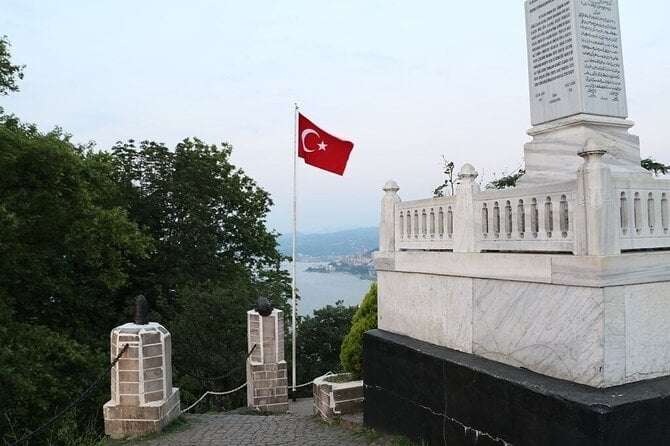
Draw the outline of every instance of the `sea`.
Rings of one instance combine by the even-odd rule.
[[[303,316],[307,315],[312,316],[314,310],[330,305],[334,305],[336,301],[342,300],[345,306],[352,306],[359,305],[372,284],[370,280],[361,279],[355,275],[339,272],[322,273],[305,271],[310,267],[325,266],[329,262],[296,262],[296,283],[297,293],[300,297],[297,303],[297,314]],[[284,262],[281,267],[291,273],[291,266],[289,262]]]

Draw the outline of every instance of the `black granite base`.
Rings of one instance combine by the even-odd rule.
[[[657,379],[604,389],[598,389],[548,377],[467,354],[379,330],[373,330],[364,335],[364,394],[365,398],[364,425],[390,433],[404,435],[420,444],[458,446],[463,445],[494,446],[560,446],[594,445],[603,446],[670,446],[670,377]]]

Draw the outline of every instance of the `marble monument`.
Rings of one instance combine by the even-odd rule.
[[[394,180],[385,185],[380,227],[380,250],[375,255],[379,290],[378,331],[366,334],[364,352],[366,424],[439,443],[450,439],[459,444],[475,444],[485,436],[494,444],[670,444],[670,437],[670,379],[670,180],[657,178],[640,167],[639,139],[627,131],[634,124],[628,120],[617,0],[527,0],[526,10],[532,142],[525,144],[526,173],[517,187],[503,190],[479,190],[476,169],[467,163],[459,170],[459,186],[454,196],[402,202]]]

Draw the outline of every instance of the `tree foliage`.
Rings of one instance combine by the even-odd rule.
[[[654,173],[656,176],[660,175],[664,175],[670,172],[670,165],[666,165],[662,163],[657,161],[651,157],[646,158],[641,160],[641,166],[647,170]]]
[[[487,184],[486,189],[504,189],[516,186],[517,181],[525,174],[525,169],[519,168],[516,173],[504,175],[500,178],[493,180]]]
[[[286,310],[290,290],[287,273],[278,268],[283,258],[277,248],[276,234],[266,229],[266,217],[272,203],[269,194],[230,162],[232,148],[229,144],[209,145],[195,138],[184,140],[172,150],[161,144],[152,141],[118,143],[112,150],[111,161],[114,166],[113,176],[119,191],[116,204],[123,207],[131,217],[152,239],[153,249],[150,255],[140,263],[123,288],[126,296],[145,294],[154,310],[153,316],[173,332],[173,359],[175,381],[182,389],[182,399],[187,403],[198,398],[205,390],[226,390],[239,385],[245,378],[245,371],[237,365],[243,364],[246,356],[246,311],[251,309],[259,296],[269,297],[275,307]],[[198,409],[218,409],[241,403],[244,397],[241,393],[226,400],[210,400]]]
[[[120,301],[118,292],[128,279],[136,263],[149,253],[150,241],[128,217],[125,210],[108,204],[115,186],[109,176],[111,165],[103,165],[85,148],[76,146],[58,129],[45,134],[11,116],[0,117],[0,314],[0,408],[0,431],[6,440],[13,439],[38,426],[72,400],[102,370],[109,351],[109,329],[126,320],[119,310]],[[100,406],[108,393],[107,388],[100,388],[79,406],[80,416],[70,415],[69,425],[75,432],[93,419],[100,425]],[[72,443],[72,437],[59,443],[57,436],[48,440],[55,444]],[[30,444],[40,444],[48,439],[36,438]],[[52,432],[61,432],[58,424]]]
[[[14,92],[19,91],[17,80],[23,79],[23,70],[26,66],[12,64],[9,49],[11,45],[6,35],[5,36],[0,37],[0,95],[6,95],[10,92]]]
[[[341,362],[345,370],[353,374],[355,378],[359,378],[363,376],[362,362],[363,358],[363,334],[367,331],[377,328],[377,283],[372,283],[361,304],[354,315],[352,320],[351,329],[344,339],[341,346],[340,357]]]
[[[102,371],[109,354],[109,330],[130,320],[134,295],[141,293],[149,297],[153,310],[151,319],[164,324],[173,334],[173,369],[176,386],[182,387],[182,400],[188,404],[207,390],[227,390],[245,381],[246,335],[246,313],[260,295],[269,297],[276,307],[286,309],[289,290],[287,273],[278,269],[282,258],[277,249],[276,234],[266,229],[265,222],[271,202],[269,194],[230,162],[231,146],[210,146],[196,139],[186,140],[173,149],[151,142],[117,144],[111,152],[93,152],[90,147],[79,147],[58,129],[45,134],[11,116],[0,116],[0,328],[0,407],[0,431],[9,442],[42,423],[80,393],[84,385]],[[35,439],[31,444],[73,444],[92,419],[99,435],[101,426],[101,405],[109,396],[108,386],[101,386],[46,437]],[[242,391],[228,398],[208,401],[201,409],[231,408],[244,402]]]
[[[330,371],[337,372],[341,370],[339,355],[342,341],[350,329],[353,317],[357,309],[357,306],[344,306],[341,300],[334,305],[329,305],[313,311],[313,316],[305,316],[298,319],[297,329],[298,341],[296,347],[298,383],[305,383]]]
[[[454,162],[449,160],[443,155],[443,171],[446,177],[444,182],[440,185],[435,188],[433,192],[433,197],[442,197],[446,195],[454,195],[456,182],[454,179]]]

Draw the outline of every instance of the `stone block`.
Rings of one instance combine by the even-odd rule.
[[[158,379],[156,380],[150,380],[152,381],[146,380],[144,383],[144,390],[146,393],[153,392],[159,390],[163,390],[163,387],[164,383],[163,379]]]
[[[148,369],[160,367],[163,365],[163,357],[161,356],[154,356],[156,357],[151,357],[143,360],[143,367],[144,369]]]
[[[138,358],[139,350],[137,346],[132,346],[127,349],[123,356],[124,358],[129,359],[136,359]]]
[[[163,400],[162,399],[164,398],[164,393],[161,389],[161,391],[157,391],[146,393],[145,392],[144,398],[146,403]]]
[[[139,393],[139,383],[120,383],[118,389],[119,387],[119,393],[122,394],[135,395]]]
[[[156,379],[162,379],[163,377],[163,370],[162,366],[157,368],[149,369],[145,369],[143,372],[143,377],[145,381],[148,381]]]
[[[119,402],[121,405],[128,406],[139,406],[140,402],[139,395],[135,394],[126,395],[120,394],[119,397]]]
[[[141,341],[144,346],[150,345],[153,344],[161,344],[161,333],[151,332],[149,333],[142,333],[140,337],[141,337]]]
[[[135,371],[119,371],[118,373],[118,377],[120,382],[139,382],[139,372]]]
[[[125,359],[122,357],[117,363],[118,370],[129,371],[135,371],[139,370],[139,361],[136,359]]]
[[[158,356],[162,356],[163,352],[163,348],[161,344],[153,344],[155,345],[145,346],[142,347],[142,351],[143,355],[145,358]]]

